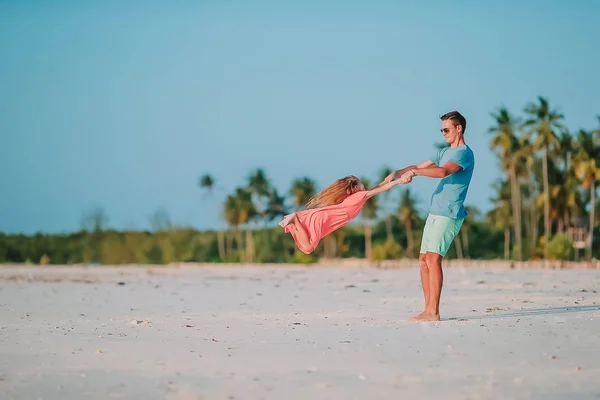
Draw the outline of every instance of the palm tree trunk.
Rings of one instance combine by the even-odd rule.
[[[392,224],[391,215],[387,215],[385,219],[386,229],[387,240],[389,241],[393,239]]]
[[[535,251],[537,244],[538,235],[539,219],[538,219],[534,196],[535,190],[535,186],[534,182],[531,178],[529,183],[531,195],[530,204],[530,222],[531,226],[530,245],[530,251],[529,257],[532,257]]]
[[[537,246],[538,239],[539,235],[539,216],[537,215],[537,211],[535,205],[536,204],[532,204],[532,226],[533,224],[532,235],[531,252],[530,256],[534,253]]]
[[[368,260],[372,260],[372,228],[369,221],[367,219],[365,222],[365,255]]]
[[[409,258],[413,258],[414,242],[414,241],[412,233],[412,224],[410,221],[406,224],[407,244],[408,249],[407,253]]]
[[[240,261],[241,263],[245,262],[245,254],[243,244],[242,235],[241,230],[237,226],[235,229],[236,236],[237,248],[240,253]]]
[[[333,234],[331,234],[327,236],[328,239],[326,243],[327,244],[326,257],[332,259],[336,257],[337,249],[337,237]]]
[[[464,250],[464,252],[465,258],[470,259],[469,251],[468,232],[468,228],[463,226],[463,228],[461,230],[462,239]]]
[[[504,232],[504,260],[508,260],[510,256],[510,230],[508,226],[506,226]]]
[[[331,257],[334,258],[337,256],[337,237],[333,235],[331,243],[332,247],[331,252],[332,250]]]
[[[530,237],[532,229],[532,225],[531,221],[530,212],[531,211],[526,208],[521,208],[524,213],[522,220],[524,224],[523,228],[526,233],[526,241],[528,244],[530,241]],[[525,251],[523,250],[522,254],[525,259]]]
[[[226,246],[227,252],[226,250],[227,257],[230,257],[232,255],[233,249],[233,245],[234,233],[230,230],[228,228],[227,233],[225,238],[226,240]]]
[[[254,261],[254,247],[253,234],[251,229],[246,229],[246,258],[245,262],[248,263],[253,263]]]
[[[265,246],[269,248],[272,248],[271,238],[270,231],[264,227],[263,228],[263,233],[262,246]],[[262,261],[257,258],[257,262],[265,262],[263,261]]]
[[[592,260],[593,238],[594,227],[595,217],[595,180],[593,176],[590,189],[590,200],[591,204],[590,211],[589,236],[589,243],[587,248],[586,246],[586,256],[588,260]]]
[[[548,165],[547,166],[548,160],[548,150],[547,145],[543,153],[543,163],[542,167],[543,177],[544,203],[544,233],[545,237],[544,250],[544,257],[547,261],[549,258],[549,251],[550,229],[550,200],[549,196]]]
[[[523,205],[521,195],[521,189],[518,178],[515,177],[516,181],[516,208],[518,217],[517,220],[518,229],[517,230],[518,236],[516,239],[518,250],[517,257],[518,255],[518,261],[523,261]]]
[[[564,218],[559,218],[557,222],[557,232],[560,233],[564,233]]]
[[[330,259],[330,258],[334,258],[335,254],[335,239],[332,233],[331,235],[326,236],[324,240],[324,257]]]
[[[225,261],[226,256],[224,240],[224,235],[223,231],[219,230],[218,229],[217,234],[218,247],[219,255],[221,262]]]
[[[457,258],[459,259],[463,259],[463,254],[461,240],[459,235],[458,234],[455,238],[454,243],[456,248],[457,254]]]
[[[522,261],[522,248],[521,217],[521,209],[520,190],[517,179],[515,167],[513,162],[511,162],[510,170],[511,190],[511,194],[513,214],[513,220],[514,232],[517,249],[517,253],[518,261]]]

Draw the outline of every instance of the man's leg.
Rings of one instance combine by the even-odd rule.
[[[426,308],[425,313],[424,313],[428,320],[440,320],[439,311],[439,307],[443,282],[442,260],[443,258],[440,254],[429,252],[426,255],[426,261],[429,271],[429,304]]]
[[[410,319],[413,321],[440,321],[439,308],[443,283],[442,260],[454,238],[460,229],[463,220],[457,220],[435,217],[431,221],[430,238],[435,238],[435,243],[429,243],[425,251],[425,262],[427,267],[428,283],[428,294],[425,311],[418,316]]]
[[[421,286],[423,286],[423,295],[425,295],[425,311],[429,305],[429,267],[427,264],[426,254],[419,254],[419,264],[421,267]]]
[[[439,321],[439,306],[443,281],[443,275],[441,267],[442,258],[438,253],[428,252],[425,254],[420,254],[421,270],[421,278],[425,299],[425,308],[423,312],[417,316],[411,318],[410,321]]]
[[[425,299],[425,309],[427,309],[429,304],[430,289],[429,276],[429,270],[428,265],[426,259],[426,254],[420,254],[419,257],[420,269],[421,281]]]
[[[430,284],[429,281],[429,269],[426,261],[426,257],[427,249],[429,246],[429,241],[431,234],[430,229],[431,219],[428,215],[424,229],[419,257],[420,270],[420,274],[423,291],[424,294],[425,304],[424,310],[427,310],[429,303]],[[411,318],[410,320],[418,320],[425,312],[425,311],[420,314],[416,316]]]

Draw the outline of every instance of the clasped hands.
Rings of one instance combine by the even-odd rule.
[[[401,175],[398,179],[400,184],[407,184],[412,182],[412,178],[416,175],[416,173],[414,169],[410,169]],[[396,172],[392,172],[392,173],[388,175],[385,179],[385,183],[388,183],[392,181],[396,180]]]

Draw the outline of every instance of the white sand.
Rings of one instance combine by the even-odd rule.
[[[408,323],[407,318],[422,310],[422,297],[417,269],[389,270],[362,268],[282,267],[126,268],[84,268],[0,267],[0,399],[282,399],[587,399],[600,398],[600,270],[446,269],[441,323]]]

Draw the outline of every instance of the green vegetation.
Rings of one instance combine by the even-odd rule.
[[[235,188],[225,199],[220,214],[228,226],[228,230],[199,232],[193,229],[174,227],[164,209],[159,211],[151,218],[152,231],[117,231],[105,229],[107,218],[102,210],[96,210],[85,217],[82,231],[72,234],[0,235],[0,263],[67,264],[92,263],[105,264],[194,262],[310,263],[322,258],[355,257],[379,260],[417,256],[425,217],[417,212],[418,203],[409,186],[370,199],[363,210],[361,217],[325,238],[313,254],[306,255],[298,251],[290,235],[286,234],[274,223],[288,212],[300,209],[319,188],[310,177],[295,178],[286,194],[277,193],[262,168],[250,173],[245,186]],[[469,215],[448,254],[448,258],[497,259],[525,260],[546,258],[567,260],[600,256],[600,246],[593,246],[593,232],[598,223],[598,209],[600,204],[596,199],[596,191],[600,177],[600,115],[597,129],[568,132],[563,114],[551,107],[546,99],[541,97],[524,107],[522,117],[515,116],[503,107],[492,113],[493,123],[489,130],[490,148],[497,156],[504,175],[492,184],[492,208],[485,216],[469,206]],[[203,175],[197,184],[207,197],[214,195],[217,177]],[[392,170],[385,166],[375,181],[380,181]],[[574,243],[586,249],[582,253],[573,247]],[[371,184],[370,179],[364,179],[366,186]]]

